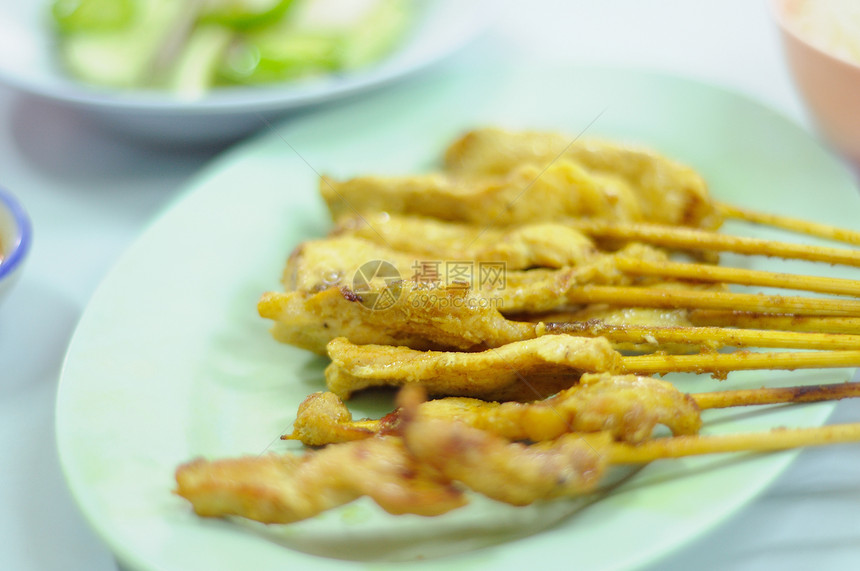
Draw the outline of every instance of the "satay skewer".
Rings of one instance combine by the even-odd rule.
[[[830,401],[860,397],[860,382],[845,382],[839,383],[808,385],[799,385],[787,387],[763,387],[755,389],[744,389],[695,393],[689,394],[701,410],[728,408],[742,406],[747,406]]]
[[[725,310],[691,309],[684,312],[684,318],[692,327],[708,327],[730,331],[741,329],[751,329],[778,334],[782,332],[814,333],[844,335],[853,335],[860,334],[860,318],[840,316],[810,316],[787,314],[779,314]],[[574,331],[578,328],[586,328],[592,326],[601,327],[603,322],[599,319],[584,318],[577,310],[569,312],[555,312],[547,316],[537,315],[530,319],[535,322],[543,319],[547,326],[559,327],[561,331],[573,324]]]
[[[841,334],[855,334],[860,332],[860,318],[835,316],[828,317],[805,316],[786,314],[780,315],[751,312],[695,309],[687,313],[688,320],[695,326],[709,326],[733,328],[747,328],[752,329]]]
[[[769,339],[768,335],[772,333],[779,336],[781,332],[787,332],[844,335],[860,335],[860,318],[840,316],[808,316],[788,314],[777,314],[724,310],[690,309],[684,311],[680,319],[686,325],[697,328],[710,328],[729,332],[746,329],[764,331],[762,341]],[[556,328],[560,332],[565,332],[565,328],[571,328],[572,333],[579,329],[598,328],[603,327],[607,324],[602,317],[592,318],[577,311],[562,311],[549,314],[529,316],[529,320],[533,322],[543,321],[548,329]],[[653,326],[660,329],[667,326],[657,324]],[[624,312],[625,308],[620,308],[618,312]],[[775,347],[777,345],[758,345]]]
[[[860,245],[860,232],[792,217],[748,209],[724,202],[714,202],[715,205],[722,216],[756,224],[774,227],[796,233],[808,235],[854,245]]]
[[[860,267],[860,250],[856,250],[782,242],[723,234],[691,228],[641,223],[631,224],[621,224],[592,219],[578,219],[570,222],[573,227],[591,237],[616,240],[643,242],[681,250],[730,252],[747,255],[757,255]]]
[[[849,317],[809,317],[705,311],[673,312],[679,316],[671,324],[706,326],[710,323],[761,329],[754,333],[744,333],[742,329],[710,326],[706,329],[688,328],[678,329],[654,326],[613,327],[579,314],[566,312],[543,315],[514,315],[515,320],[504,316],[475,291],[444,289],[426,291],[409,282],[402,282],[399,301],[389,309],[371,311],[352,291],[334,287],[315,293],[290,292],[265,294],[258,305],[261,316],[275,320],[273,333],[277,339],[325,354],[327,345],[333,338],[344,337],[358,345],[397,345],[420,349],[476,351],[555,333],[566,333],[581,336],[607,335],[620,342],[666,343],[687,344],[695,342],[714,349],[729,345],[797,349],[858,349],[855,336],[846,333],[860,333],[860,319]],[[847,335],[837,337],[816,333],[816,328]],[[696,291],[692,298],[704,297],[707,292]],[[637,295],[648,291],[642,288],[632,288]],[[436,298],[431,304],[426,298],[431,294]],[[641,295],[632,302],[642,302]]]
[[[676,372],[695,373],[710,373],[720,376],[732,371],[751,370],[794,370],[798,369],[855,367],[860,366],[860,351],[848,350],[844,351],[778,352],[739,352],[724,354],[670,355],[657,354],[628,356],[622,358],[622,372],[634,374],[660,374]]]
[[[681,279],[706,282],[727,283],[740,285],[768,287],[850,296],[860,296],[860,281],[855,280],[827,277],[790,274],[715,265],[656,261],[621,257],[617,257],[613,265],[620,271],[627,274]]]
[[[402,391],[398,398],[404,421],[400,429],[406,448],[414,457],[440,471],[443,475],[473,491],[494,499],[515,505],[524,505],[540,500],[574,496],[593,491],[611,465],[649,463],[655,460],[705,454],[747,452],[767,452],[804,447],[856,442],[860,439],[860,423],[713,436],[687,435],[649,440],[632,444],[615,442],[607,432],[572,433],[564,434],[553,440],[526,445],[460,422],[423,418],[419,411],[420,397],[411,397],[418,391]]]
[[[822,298],[753,294],[713,291],[706,292],[694,290],[621,286],[584,285],[571,287],[564,292],[565,301],[578,304],[606,304],[628,307],[651,307],[673,309],[679,308],[700,309],[711,309],[813,316],[860,316],[860,301],[829,298]],[[504,307],[504,312],[529,311],[536,309],[528,306],[520,307],[509,304]],[[542,307],[537,309],[549,309]]]
[[[741,433],[724,435],[686,435],[654,439],[635,444],[614,442],[608,446],[609,460],[611,464],[639,464],[651,462],[655,460],[707,454],[741,452],[770,452],[805,447],[857,442],[860,438],[860,423],[843,424],[804,428],[779,428],[766,432]],[[582,437],[588,440],[589,434]]]
[[[292,261],[296,275],[305,274],[302,256],[310,259],[308,266],[315,280],[319,273],[312,261],[323,256],[345,276],[355,274],[349,267],[357,259],[381,259],[399,267],[402,274],[424,264],[447,268],[452,260],[468,260],[473,264],[504,262],[505,272],[510,281],[519,284],[533,284],[534,279],[582,284],[625,285],[631,276],[640,276],[767,287],[860,297],[860,280],[782,273],[705,264],[669,262],[663,252],[641,245],[612,252],[602,252],[588,238],[561,222],[525,225],[504,229],[482,229],[476,226],[414,217],[381,215],[377,214],[370,219],[381,221],[375,231],[356,218],[345,219],[331,237],[306,243]],[[341,262],[333,262],[333,252],[340,252]],[[305,288],[318,284],[305,282]],[[533,268],[542,268],[542,272],[533,272]]]
[[[609,324],[598,320],[589,320],[574,322],[550,322],[538,324],[536,329],[541,334],[567,334],[594,337],[604,337],[615,343],[629,343],[660,347],[669,344],[716,348],[727,347],[760,347],[790,349],[825,350],[860,350],[860,335],[749,329],[736,329],[706,326],[692,327],[670,327]]]
[[[708,373],[721,378],[731,371],[750,370],[793,370],[798,369],[860,367],[860,351],[761,352],[707,353],[692,355],[670,355],[660,354],[621,356],[604,337],[586,338],[563,335],[547,335],[477,352],[424,351],[381,345],[356,345],[343,338],[334,339],[328,345],[328,353],[332,361],[324,372],[329,390],[342,398],[348,398],[356,391],[371,387],[418,385],[433,395],[466,396],[499,401],[509,400],[530,401],[548,396],[571,386],[585,373],[600,373],[650,375],[678,372]]]
[[[540,441],[555,438],[564,433],[609,430],[616,441],[638,442],[650,437],[654,424],[664,424],[676,435],[697,433],[701,426],[699,411],[732,407],[821,402],[860,397],[860,383],[855,382],[706,392],[684,394],[664,381],[647,377],[592,375],[582,382],[545,400],[522,403],[511,402],[503,403],[458,397],[448,397],[420,403],[419,412],[426,417],[454,419],[496,433],[512,440]],[[395,431],[400,421],[400,408],[395,409],[381,418],[354,419],[345,404],[332,393],[319,391],[308,396],[298,408],[292,432],[280,437],[284,440],[298,440],[307,445],[315,446],[366,438]],[[651,403],[646,416],[638,407],[646,402]]]
[[[372,255],[401,267],[401,272],[421,265],[421,260],[437,260],[440,266],[450,260],[469,260],[473,263],[504,262],[506,271],[512,280],[523,281],[532,273],[527,268],[548,268],[557,272],[540,274],[547,278],[554,275],[560,278],[573,271],[576,281],[591,281],[587,277],[589,267],[600,268],[597,275],[605,282],[611,269],[630,276],[642,276],[779,288],[839,295],[860,296],[860,280],[791,274],[696,263],[678,263],[660,259],[662,254],[650,248],[625,249],[615,252],[602,252],[585,236],[563,223],[550,223],[527,225],[506,229],[482,229],[477,226],[411,217],[383,216],[377,214],[374,220],[382,219],[376,232],[354,218],[344,219],[332,237],[303,246],[302,255],[315,258],[309,247],[322,248],[322,254],[330,257],[336,243],[352,249],[344,252],[344,267],[354,258]],[[344,276],[354,273],[345,269]]]

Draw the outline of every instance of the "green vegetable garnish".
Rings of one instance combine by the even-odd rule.
[[[52,15],[61,32],[66,33],[112,31],[120,29],[128,25],[134,16],[135,9],[134,0],[55,0],[51,8]]]
[[[219,77],[227,82],[241,84],[269,83],[335,71],[340,68],[341,57],[340,42],[328,35],[304,33],[291,33],[289,34],[267,34],[252,38],[246,38],[236,43],[228,52],[218,70]]]
[[[88,83],[119,88],[166,90],[186,98],[198,98],[207,90],[218,86],[264,84],[352,70],[376,62],[392,50],[408,26],[412,7],[409,0],[54,0],[50,9],[58,32],[58,58],[72,75]]]
[[[208,3],[201,12],[199,22],[204,23],[213,23],[229,27],[238,30],[245,30],[273,24],[280,20],[289,9],[294,0],[221,0]]]

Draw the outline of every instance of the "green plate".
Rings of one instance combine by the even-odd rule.
[[[151,226],[122,258],[94,295],[70,346],[60,385],[57,418],[60,458],[70,487],[84,514],[125,566],[144,569],[280,569],[313,564],[319,568],[386,567],[411,558],[428,568],[520,568],[525,565],[629,570],[646,564],[693,539],[749,501],[782,471],[795,454],[729,455],[653,463],[601,497],[518,508],[478,500],[469,508],[437,518],[387,516],[365,500],[296,525],[268,527],[196,518],[185,501],[171,494],[175,466],[197,456],[218,457],[291,448],[277,437],[289,429],[300,401],[310,392],[323,388],[321,359],[271,340],[267,323],[255,314],[259,294],[276,287],[287,255],[300,240],[324,234],[329,224],[316,190],[319,172],[339,176],[413,172],[434,168],[445,145],[463,130],[483,125],[542,128],[609,137],[649,145],[698,169],[709,180],[714,197],[741,205],[857,228],[860,203],[848,173],[802,130],[765,107],[742,96],[686,79],[633,71],[570,68],[510,69],[464,75],[431,74],[377,95],[297,119],[224,155],[201,174],[183,197]],[[828,404],[706,413],[707,433],[822,424],[833,407]],[[844,381],[852,371],[829,371],[737,373],[721,384],[707,377],[674,377],[684,390],[700,391],[747,386]],[[726,258],[729,264],[846,276],[852,271],[756,258]],[[358,414],[379,414],[386,405],[369,396],[352,405]],[[733,225],[728,230],[786,239],[781,232]]]

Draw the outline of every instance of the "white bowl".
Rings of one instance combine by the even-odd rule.
[[[403,45],[394,53],[376,66],[349,74],[335,75],[310,82],[257,87],[219,88],[198,100],[186,101],[165,93],[124,90],[99,89],[79,82],[65,74],[56,61],[47,1],[22,2],[18,0],[0,0],[0,55],[0,81],[24,91],[83,110],[110,126],[145,138],[199,143],[228,141],[265,127],[266,120],[283,113],[343,97],[378,86],[416,71],[454,52],[481,31],[494,11],[490,0],[417,0],[417,21]]]
[[[30,247],[32,232],[30,220],[23,208],[14,196],[0,187],[0,300],[2,300],[11,289],[20,276],[22,266]]]
[[[838,41],[838,37],[829,42],[827,37],[818,37],[825,32],[837,33],[836,25],[830,31],[827,26],[842,17],[837,13],[827,13],[825,3],[814,4],[809,0],[771,0],[772,11],[780,28],[785,57],[794,80],[818,131],[833,149],[856,165],[860,165],[860,61],[842,56],[831,43]],[[822,12],[817,15],[823,19],[814,35],[797,22],[799,12],[807,5],[815,7]]]

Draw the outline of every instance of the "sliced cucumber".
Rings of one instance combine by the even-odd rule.
[[[287,35],[269,34],[244,39],[238,42],[230,49],[218,70],[219,78],[226,83],[239,84],[256,84],[276,82],[329,72],[339,68],[341,60],[341,46],[338,38],[322,34],[300,33],[292,33]]]
[[[84,81],[109,87],[166,89],[194,98],[215,84],[258,84],[289,80],[364,66],[381,58],[402,35],[408,25],[410,0],[56,0],[52,6],[59,30],[59,54],[71,74]]]
[[[145,87],[154,56],[161,46],[171,23],[177,19],[183,4],[174,0],[138,0],[136,15],[129,25],[119,30],[105,30],[98,33],[76,33],[63,36],[59,46],[61,59],[71,74],[84,81],[105,86],[134,88]]]
[[[297,0],[293,10],[277,24],[241,35],[219,69],[219,77],[226,83],[254,84],[276,82],[346,69],[355,69],[369,64],[379,59],[399,40],[408,22],[408,0],[353,0],[349,2],[336,2],[332,0]]]
[[[288,21],[292,32],[326,34],[337,38],[342,55],[340,63],[343,69],[354,69],[373,63],[385,55],[401,39],[408,27],[413,7],[408,0],[303,0],[297,1]]]
[[[372,10],[345,35],[343,49],[343,68],[349,70],[363,67],[376,62],[389,53],[401,39],[408,27],[410,19],[409,0],[380,0]]]
[[[189,38],[183,50],[174,64],[167,79],[165,87],[185,99],[194,99],[201,96],[215,85],[218,67],[232,39],[235,32],[229,28],[217,25],[198,25]]]
[[[133,0],[55,0],[51,7],[51,14],[59,30],[64,33],[115,31],[130,25],[135,13],[135,5]]]
[[[239,30],[244,30],[273,24],[280,20],[293,4],[293,0],[211,0],[202,11],[200,17],[200,23],[211,23],[229,27]]]

